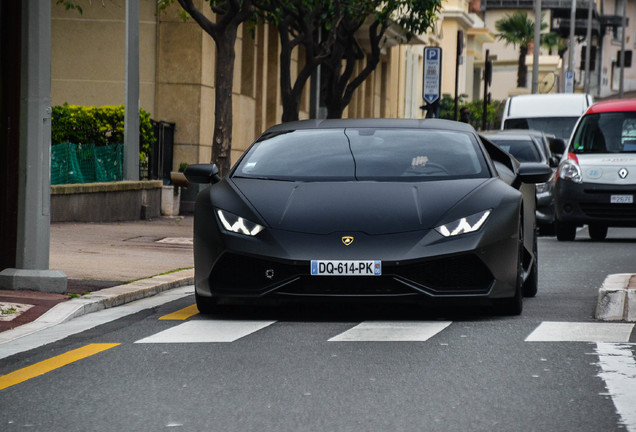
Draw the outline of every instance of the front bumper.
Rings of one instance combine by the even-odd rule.
[[[462,297],[505,298],[514,296],[517,274],[518,228],[512,220],[499,225],[493,223],[490,229],[452,239],[444,238],[434,230],[381,236],[367,236],[362,233],[354,233],[356,240],[351,246],[334,247],[341,239],[342,233],[320,236],[269,230],[259,239],[221,233],[219,237],[202,238],[195,233],[195,285],[198,296],[241,299],[284,298],[362,298],[401,299]],[[310,276],[310,263],[311,259],[348,260],[382,260],[382,276]]]
[[[303,296],[310,297],[397,297],[423,295],[438,297],[464,295],[488,295],[494,283],[494,276],[477,255],[471,254],[413,262],[383,261],[382,266],[382,276],[310,276],[310,261],[277,261],[265,258],[226,253],[222,256],[214,267],[209,278],[209,290],[212,295],[226,297],[262,297],[268,295],[291,297]]]
[[[580,184],[558,178],[556,185],[556,194],[555,199],[557,219],[562,222],[572,223],[579,225],[594,223],[618,227],[631,227],[636,226],[636,202],[631,204],[611,204],[611,195],[631,195],[636,197],[636,185],[613,185],[585,183]]]

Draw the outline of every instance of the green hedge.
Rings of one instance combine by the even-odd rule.
[[[124,142],[124,105],[93,107],[78,106],[66,104],[52,107],[52,144],[54,145],[68,142],[76,144],[93,144],[98,147],[115,144],[120,144]],[[140,108],[140,159],[145,162],[150,151],[151,145],[155,139],[149,113]]]
[[[469,111],[470,123],[476,130],[481,130],[483,106],[483,100],[476,100],[472,102],[465,102],[466,95],[458,96],[458,113],[461,108],[467,107]],[[492,130],[496,130],[500,128],[504,105],[504,101],[493,100],[487,107],[487,129]],[[454,119],[454,98],[448,94],[444,94],[441,99],[439,117],[443,119]]]

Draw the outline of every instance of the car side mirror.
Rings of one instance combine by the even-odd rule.
[[[517,173],[519,180],[523,183],[544,183],[548,181],[552,177],[553,172],[551,167],[544,163],[521,163],[518,169]]]
[[[550,149],[551,153],[555,155],[562,155],[565,151],[567,145],[565,140],[561,138],[554,137],[550,137],[549,139]]]
[[[551,156],[549,159],[549,163],[550,167],[554,168],[558,167],[560,160],[560,158],[556,156]]]
[[[184,174],[189,182],[193,183],[204,184],[213,184],[218,182],[222,179],[219,174],[219,170],[216,164],[191,164],[185,169]]]

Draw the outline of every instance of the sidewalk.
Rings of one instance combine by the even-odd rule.
[[[63,271],[68,277],[68,295],[54,294],[29,291],[14,291],[0,290],[0,333],[33,322],[59,304],[64,303],[64,307],[56,307],[57,315],[66,314],[55,319],[65,319],[95,310],[120,304],[157,293],[165,289],[192,284],[194,275],[193,266],[192,239],[193,216],[164,217],[148,221],[144,220],[113,223],[57,223],[51,225],[50,256],[50,269]]]

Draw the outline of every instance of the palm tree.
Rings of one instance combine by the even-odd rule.
[[[553,55],[553,52],[556,51],[556,53],[562,57],[563,53],[565,52],[567,47],[563,39],[559,34],[552,32],[544,34],[541,35],[541,45],[548,50],[549,55]]]
[[[500,40],[506,41],[506,45],[511,44],[515,47],[519,44],[519,56],[518,62],[517,87],[526,87],[527,77],[527,68],[525,60],[528,50],[528,44],[534,40],[534,21],[529,19],[526,12],[522,11],[517,11],[499,20],[495,23],[495,27],[498,32],[496,36]],[[542,22],[541,25],[542,30],[547,27],[547,24]]]

